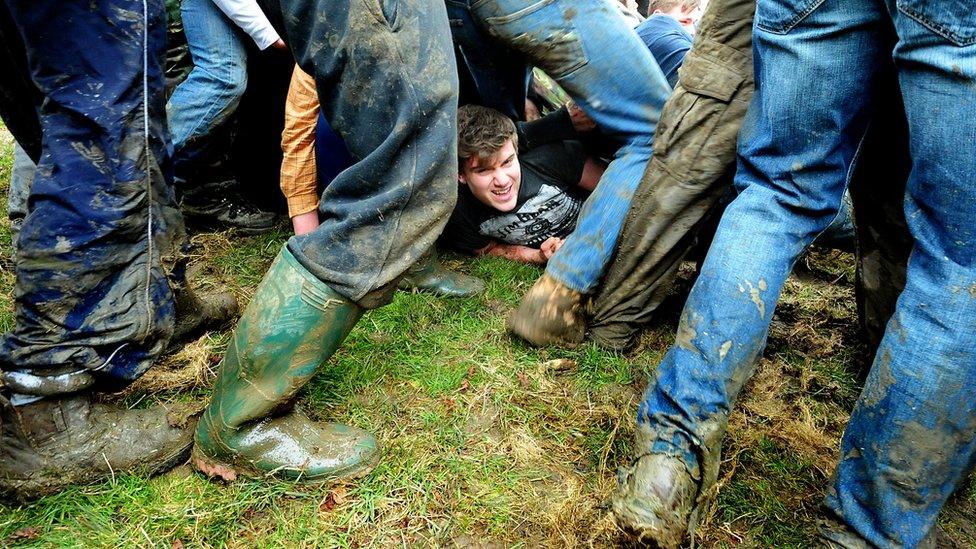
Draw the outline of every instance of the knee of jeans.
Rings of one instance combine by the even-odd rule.
[[[232,64],[230,63],[210,71],[218,85],[220,94],[227,97],[230,102],[236,102],[242,97],[246,89],[248,80],[246,67],[244,65]]]

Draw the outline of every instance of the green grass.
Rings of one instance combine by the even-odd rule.
[[[449,266],[487,279],[487,293],[473,299],[440,299],[424,294],[398,293],[390,306],[366,313],[340,350],[301,393],[300,404],[314,418],[351,423],[375,432],[384,446],[384,458],[374,472],[358,482],[340,486],[305,486],[261,478],[225,485],[208,482],[184,466],[154,479],[125,475],[94,485],[74,488],[25,506],[0,506],[0,546],[45,547],[317,547],[460,546],[464,547],[611,546],[619,539],[606,511],[616,472],[631,450],[634,411],[648,376],[672,340],[673,326],[667,323],[650,327],[633,353],[622,357],[587,345],[575,350],[533,349],[507,337],[503,321],[540,272],[537,268],[490,258],[446,257]],[[856,365],[863,352],[856,339],[850,255],[821,253],[812,255],[802,276],[789,282],[764,362],[732,418],[723,467],[724,488],[698,539],[702,547],[811,547],[814,523],[849,407],[857,396]],[[225,234],[195,235],[192,270],[203,289],[228,288],[246,302],[289,233],[286,226],[257,238]],[[209,334],[156,369],[179,373],[205,367],[226,347],[227,333]],[[209,388],[190,383],[144,395],[138,389],[123,397],[128,404],[161,400],[206,400]],[[0,328],[11,327],[13,277],[9,258],[0,260]],[[970,488],[954,506],[962,511],[947,523],[959,539],[967,539],[964,522],[976,501],[976,488]],[[11,164],[11,142],[5,134],[0,141],[0,199],[5,196]],[[11,256],[9,226],[0,220],[0,258]]]

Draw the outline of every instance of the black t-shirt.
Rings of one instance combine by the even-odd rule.
[[[550,237],[565,237],[573,231],[586,193],[578,188],[586,156],[583,146],[580,142],[567,140],[550,143],[519,154],[521,181],[515,208],[508,212],[501,212],[480,202],[465,185],[459,184],[457,205],[441,237],[441,242],[448,247],[468,253],[484,248],[492,241],[538,248]]]

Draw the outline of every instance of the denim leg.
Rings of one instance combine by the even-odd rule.
[[[173,300],[162,266],[163,257],[175,250],[175,240],[182,234],[181,220],[165,177],[168,157],[164,108],[162,66],[165,25],[162,1],[104,0],[88,4],[30,0],[8,0],[8,4],[25,40],[34,81],[45,98],[40,112],[43,137],[42,151],[30,197],[31,209],[22,226],[16,262],[15,327],[0,340],[0,364],[7,387],[27,394],[50,390],[55,376],[89,377],[89,371],[112,386],[132,380],[148,368],[164,347],[173,329]]]
[[[355,163],[341,173],[325,188],[320,205],[320,226],[312,233],[291,239],[287,246],[305,268],[346,298],[370,309],[389,302],[399,278],[436,241],[456,203],[456,147],[457,73],[445,6],[441,0],[280,0],[280,6],[290,46],[300,66],[315,77],[323,113],[330,126],[338,133]]]
[[[971,180],[976,171],[976,128],[972,123],[976,114],[973,90],[976,86],[976,17],[970,7],[944,1],[899,3],[890,7],[898,36],[894,57],[908,122],[912,167],[907,184],[905,215],[914,243],[907,270],[907,279],[841,443],[841,459],[827,504],[863,537],[879,548],[914,547],[930,532],[945,501],[971,467],[976,449],[976,251],[976,191]]]
[[[698,278],[684,307],[675,342],[654,374],[638,410],[637,421],[647,446],[641,450],[677,455],[685,459],[693,475],[717,464],[700,462],[718,443],[708,436],[722,433],[734,399],[750,376],[765,345],[769,325],[780,291],[797,257],[835,217],[844,193],[848,173],[869,117],[870,94],[878,68],[884,66],[885,52],[877,43],[886,35],[882,7],[869,0],[861,0],[851,3],[824,3],[803,18],[760,1],[755,15],[754,54],[757,88],[740,133],[736,182],[742,193],[727,207]]]
[[[188,177],[194,170],[193,164],[204,152],[208,139],[215,130],[227,121],[236,109],[247,86],[246,51],[240,35],[234,25],[217,7],[212,0],[183,0],[181,6],[183,27],[193,64],[193,68],[171,95],[166,107],[174,148],[173,158],[174,168],[179,179]]]
[[[663,106],[672,90],[648,50],[622,17],[617,6],[609,0],[578,2],[559,0],[536,2],[528,0],[475,0],[472,5],[473,13],[492,35],[553,77],[593,119],[604,133],[621,144],[598,185],[584,205],[575,230],[549,262],[546,272],[573,290],[588,292],[598,283],[613,253],[635,190],[651,157],[653,136]]]
[[[34,162],[27,153],[19,144],[15,143],[13,165],[8,193],[8,218],[11,223],[12,242],[15,249],[17,239],[22,223],[28,212],[28,200],[36,166]]]

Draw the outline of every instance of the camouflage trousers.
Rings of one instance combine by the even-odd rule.
[[[169,156],[164,107],[162,70],[165,24],[162,1],[100,0],[86,3],[10,0],[6,3],[24,40],[33,79],[44,98],[39,117],[44,140],[30,196],[30,209],[20,232],[16,258],[15,325],[0,341],[0,366],[5,384],[14,391],[33,395],[54,394],[90,386],[94,381],[109,386],[124,384],[144,372],[164,348],[173,330],[174,302],[163,265],[182,240],[182,221],[165,174]]]
[[[654,152],[632,201],[615,254],[591,303],[590,335],[598,344],[611,348],[625,348],[637,327],[645,323],[667,295],[678,268],[730,185],[735,163],[736,137],[754,91],[752,60],[752,22],[756,0],[713,0],[709,4],[693,46],[686,57],[674,92],[665,105],[654,138]]]

